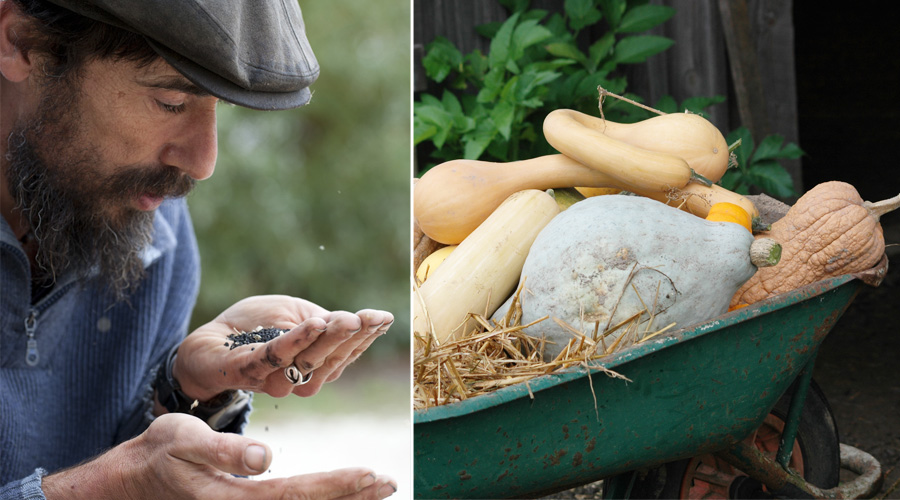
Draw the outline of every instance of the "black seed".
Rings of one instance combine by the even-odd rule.
[[[250,332],[243,332],[229,335],[227,339],[233,341],[229,349],[233,349],[240,346],[255,343],[262,343],[267,342],[276,338],[289,329],[269,328],[263,328]]]

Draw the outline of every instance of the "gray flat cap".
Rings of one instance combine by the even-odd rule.
[[[107,23],[143,35],[160,56],[200,88],[228,102],[255,109],[272,110],[288,109],[305,105],[310,99],[309,87],[318,77],[319,67],[306,36],[301,11],[296,0],[49,0],[55,4],[95,20]]]

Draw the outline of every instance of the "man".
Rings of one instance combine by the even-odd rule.
[[[316,394],[323,384],[334,380],[394,321],[390,313],[378,310],[330,311],[295,297],[266,296],[246,298],[185,337],[199,278],[197,248],[184,198],[195,182],[212,175],[216,157],[215,106],[219,99],[255,109],[286,109],[307,104],[318,70],[296,2],[97,0],[0,0],[0,211],[0,255],[2,266],[2,305],[0,309],[0,499],[37,498],[384,498],[397,490],[394,481],[361,468],[260,481],[239,477],[264,473],[273,459],[270,447],[239,435],[247,421],[249,390],[277,396]],[[268,342],[237,346],[228,336],[264,327]]]

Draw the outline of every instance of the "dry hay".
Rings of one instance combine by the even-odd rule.
[[[524,288],[524,279],[515,294],[506,316],[498,321],[489,321],[484,315],[469,314],[467,320],[474,319],[478,326],[456,340],[439,345],[432,333],[415,332],[414,379],[414,409],[424,409],[460,401],[516,384],[525,383],[531,395],[528,380],[562,369],[577,366],[628,381],[625,377],[592,362],[653,338],[671,329],[674,323],[652,332],[653,316],[646,308],[627,319],[601,332],[599,322],[594,322],[594,331],[588,336],[557,318],[552,319],[572,333],[573,337],[554,360],[544,361],[541,356],[545,340],[525,334],[524,329],[551,318],[545,317],[525,325],[521,324],[522,310],[518,299]],[[623,331],[609,346],[606,340],[612,334]]]

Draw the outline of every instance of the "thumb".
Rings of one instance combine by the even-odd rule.
[[[267,470],[272,461],[272,452],[268,446],[258,441],[235,434],[215,432],[200,419],[187,415],[176,415],[183,417],[174,422],[175,426],[170,455],[192,463],[208,465],[225,472],[240,475],[257,475]]]

